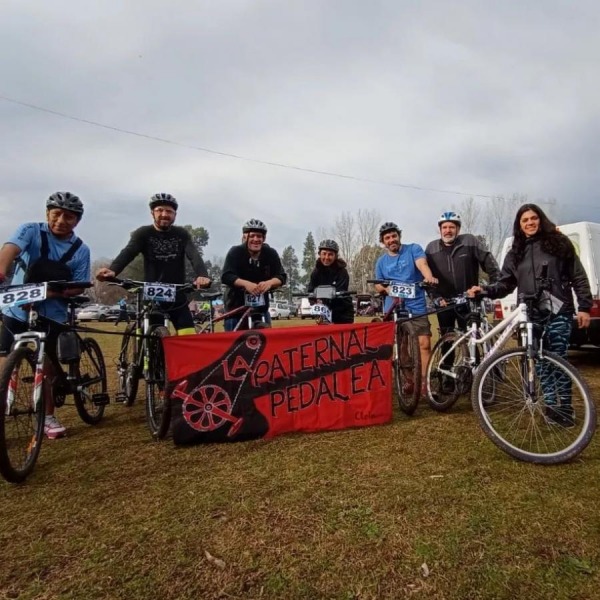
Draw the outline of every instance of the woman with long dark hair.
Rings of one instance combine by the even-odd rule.
[[[320,243],[318,249],[318,258],[311,274],[307,290],[311,294],[318,285],[333,285],[337,291],[348,291],[349,277],[345,261],[339,257],[339,245],[333,240],[327,239]],[[354,323],[354,309],[351,297],[331,299],[330,304],[333,324]]]
[[[519,294],[534,294],[538,291],[542,275],[550,281],[549,290],[542,295],[532,319],[544,327],[543,340],[546,349],[565,358],[567,353],[574,315],[580,328],[589,326],[592,297],[588,278],[572,243],[566,235],[562,234],[539,206],[529,203],[518,208],[513,227],[513,244],[504,261],[499,280],[495,283],[484,288],[490,298],[502,298],[517,288]],[[559,424],[568,426],[573,424],[573,412],[571,406],[556,407],[547,400],[547,415]],[[544,378],[551,375],[545,372],[542,376],[542,387],[544,387]],[[469,292],[481,291],[481,287],[475,286]],[[573,300],[573,292],[577,299],[577,312]]]

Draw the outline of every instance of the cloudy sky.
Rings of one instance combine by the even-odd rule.
[[[242,222],[254,216],[268,223],[270,243],[280,249],[291,243],[300,255],[307,233],[332,224],[342,211],[372,208],[403,227],[406,241],[426,242],[434,236],[437,214],[474,194],[483,207],[492,195],[526,194],[531,201],[557,199],[548,212],[560,222],[600,219],[600,4],[595,0],[417,1],[401,0],[126,0],[122,2],[3,0],[0,9],[0,234],[2,241],[23,221],[43,219],[45,198],[56,189],[79,193],[87,210],[78,232],[91,247],[94,258],[116,255],[133,228],[149,222],[148,197],[158,191],[169,191],[180,200],[179,224],[204,225],[211,235],[206,257],[221,256],[238,240]],[[275,163],[352,177],[346,178],[266,164]],[[13,102],[67,115],[71,119]]]

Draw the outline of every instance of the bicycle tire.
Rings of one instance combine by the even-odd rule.
[[[417,408],[421,390],[421,362],[418,336],[414,334],[411,323],[399,323],[396,340],[396,351],[394,361],[394,368],[398,400],[400,409],[409,416],[413,414]]]
[[[171,403],[165,395],[166,369],[163,347],[160,339],[171,335],[165,326],[156,326],[150,329],[149,336],[147,340],[148,364],[148,375],[146,381],[146,413],[147,423],[152,436],[156,439],[163,439],[167,434],[170,426],[171,416]]]
[[[527,358],[527,350],[521,347],[504,350],[484,361],[476,373],[471,398],[474,411],[484,432],[491,441],[510,456],[526,462],[541,464],[558,464],[571,460],[582,452],[590,442],[596,429],[596,408],[587,385],[576,369],[560,356],[547,352],[535,355],[533,374]],[[484,403],[483,394],[486,383],[491,377],[494,381],[495,395],[492,403]],[[523,384],[529,376],[533,379],[532,395]]]
[[[107,394],[107,380],[105,363],[100,346],[93,338],[88,337],[81,339],[81,355],[76,367],[77,388],[82,388],[74,391],[74,402],[80,418],[89,425],[97,425],[103,417],[105,409],[105,404],[95,404],[93,400],[93,394]]]
[[[33,405],[35,385],[35,353],[29,348],[21,347],[15,349],[7,356],[0,375],[0,472],[7,481],[17,483],[23,482],[33,470],[39,454],[44,433],[45,399],[43,391],[37,407]],[[7,403],[9,386],[13,387],[15,399],[9,414],[7,414]],[[23,375],[20,374],[23,366]]]
[[[426,376],[427,390],[427,400],[430,407],[439,412],[444,412],[450,409],[456,402],[460,396],[459,378],[471,377],[471,370],[468,364],[468,347],[465,340],[458,344],[451,357],[453,363],[441,365],[444,371],[449,371],[456,377],[440,372],[440,361],[449,348],[464,334],[452,331],[443,335],[434,346],[428,363]],[[464,369],[468,369],[468,374]]]
[[[118,365],[118,395],[122,398],[124,398],[123,403],[125,406],[130,407],[134,404],[138,391],[140,375],[140,366],[137,361],[135,338],[136,328],[136,324],[129,324],[126,329],[122,341]]]

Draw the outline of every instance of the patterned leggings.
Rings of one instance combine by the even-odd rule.
[[[563,406],[571,406],[571,379],[561,370],[546,362],[538,361],[536,365],[536,371],[539,378],[546,405],[555,406],[559,404]],[[567,353],[572,326],[572,314],[560,314],[555,316],[546,324],[543,336],[544,345],[546,350],[565,358]]]

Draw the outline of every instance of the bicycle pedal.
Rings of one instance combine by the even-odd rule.
[[[105,406],[109,404],[110,402],[110,397],[108,393],[98,393],[96,394],[92,394],[92,403],[96,406]]]
[[[127,399],[126,394],[122,392],[120,392],[115,395],[115,402],[118,403],[124,403]]]

